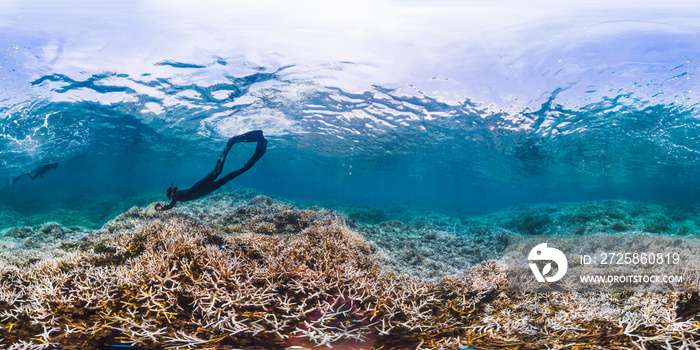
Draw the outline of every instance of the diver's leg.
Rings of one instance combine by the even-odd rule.
[[[248,160],[244,166],[246,170],[251,168],[264,154],[266,150],[267,144],[267,140],[263,138],[261,133],[261,136],[262,139],[257,141],[257,144],[256,149],[253,156]]]
[[[263,135],[262,130],[256,130],[232,137],[229,139],[225,148],[217,161],[216,165],[213,172],[217,174],[217,177],[223,171],[223,167],[228,153],[233,145],[240,142],[257,142],[258,144],[253,158],[246,163],[246,167],[250,169],[265,152],[267,142]],[[261,151],[261,142],[264,143]]]
[[[241,168],[237,170],[228,174],[212,183],[210,190],[212,192],[214,191],[228,182],[242,174],[248,170],[247,168]]]
[[[232,137],[229,141],[229,144],[232,145],[233,143],[242,142],[259,142],[259,141],[264,139],[262,130],[255,130],[243,134]]]
[[[262,136],[262,131],[256,131],[253,141],[242,141],[245,142],[257,142],[255,153],[253,155],[243,167],[226,175],[218,180],[214,181],[212,184],[211,192],[217,189],[229,181],[245,172],[251,168],[264,154],[266,150],[267,144],[267,140]],[[253,132],[246,134],[243,134],[246,135],[253,133]]]
[[[210,173],[193,185],[190,189],[191,190],[197,191],[199,188],[203,188],[207,187],[218,177],[220,173],[210,172]]]
[[[29,175],[26,173],[24,174],[22,174],[12,179],[12,183],[14,184],[15,183],[21,178],[26,175]]]
[[[214,169],[211,174],[215,174],[214,178],[216,178],[222,172],[227,155],[229,151],[233,144],[229,141],[218,159]]]

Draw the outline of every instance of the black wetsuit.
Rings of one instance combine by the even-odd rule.
[[[256,130],[230,138],[224,150],[219,158],[213,171],[190,188],[183,190],[175,190],[171,199],[170,204],[160,207],[160,210],[168,210],[175,206],[176,202],[180,201],[184,202],[194,200],[211,193],[229,181],[247,171],[264,155],[267,145],[267,140],[265,139],[261,130]],[[218,180],[214,181],[221,173],[223,169],[225,160],[229,151],[234,144],[241,142],[257,142],[257,146],[254,154],[243,167],[228,174]]]
[[[48,163],[50,164],[45,164],[37,167],[28,173],[25,173],[16,177],[11,180],[13,184],[17,182],[20,178],[24,176],[28,176],[33,180],[37,178],[38,177],[42,177],[43,179],[44,174],[48,171],[54,169],[58,166],[58,163]]]

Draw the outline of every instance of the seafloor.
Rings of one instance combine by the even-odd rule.
[[[152,205],[132,208],[95,230],[66,226],[53,222],[30,226],[15,226],[0,230],[0,336],[2,346],[9,349],[103,349],[115,344],[125,344],[144,349],[233,349],[282,349],[288,347],[350,349],[476,348],[481,349],[624,349],[695,348],[700,341],[700,298],[696,289],[679,292],[516,292],[507,290],[507,265],[500,260],[510,235],[654,234],[691,237],[699,234],[700,208],[690,205],[664,206],[620,201],[524,206],[501,212],[467,218],[427,212],[397,214],[375,209],[332,206],[303,208],[247,190],[223,191],[198,201],[182,204],[169,212],[156,212]],[[5,222],[22,222],[18,215],[5,208],[0,210]],[[72,221],[57,213],[55,219],[70,226]]]

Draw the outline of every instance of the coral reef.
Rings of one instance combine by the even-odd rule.
[[[608,201],[538,205],[525,205],[506,211],[477,218],[476,220],[484,220],[494,225],[505,228],[519,234],[528,235],[567,235],[612,234],[635,232],[643,232],[657,234],[697,235],[700,230],[700,208],[689,204],[664,206],[655,204],[617,200]]]
[[[359,349],[457,348],[461,347],[526,349],[571,348],[639,349],[698,347],[698,291],[659,293],[574,292],[570,293],[513,292],[507,289],[508,265],[494,259],[503,251],[505,229],[492,225],[493,217],[464,220],[434,220],[372,223],[348,222],[345,215],[319,208],[298,209],[290,204],[245,191],[222,193],[163,212],[154,211],[153,205],[132,208],[104,225],[102,229],[89,231],[67,228],[54,223],[4,231],[6,248],[0,261],[0,343],[11,349],[99,349],[111,344],[127,344],[149,349],[176,349],[285,348],[289,347]],[[8,258],[34,251],[32,259]],[[545,228],[562,221],[552,214]],[[449,273],[438,274],[430,271],[448,267]],[[415,248],[423,258],[407,255]],[[510,218],[525,225],[533,221]],[[676,221],[666,224],[672,230]]]
[[[433,279],[460,272],[466,267],[499,257],[507,244],[508,231],[497,227],[483,225],[475,226],[459,226],[441,227],[420,221],[408,225],[400,221],[393,220],[373,225],[356,224],[355,229],[374,244],[380,248],[387,258],[385,263],[390,265],[393,269],[410,275]]]
[[[700,241],[681,236],[657,235],[639,233],[622,235],[550,236],[509,236],[509,246],[498,260],[507,263],[509,272],[509,289],[523,291],[571,291],[631,293],[642,291],[658,294],[691,291],[700,283],[700,259]],[[565,276],[557,283],[536,283],[529,267],[530,260],[525,259],[533,247],[543,242],[548,243],[550,247],[555,247],[568,257],[568,267]],[[635,283],[627,282],[605,283],[582,283],[580,279],[584,276],[673,276],[674,282]],[[603,263],[583,263],[582,256],[588,253],[590,259],[600,259],[603,252],[609,258]],[[648,252],[657,252],[653,258],[648,258]],[[627,252],[621,253],[613,258],[611,252]],[[652,263],[657,258],[666,261]],[[675,283],[677,276],[681,282]]]
[[[64,226],[75,227],[79,226],[84,228],[93,229],[100,228],[107,222],[134,205],[145,206],[163,196],[148,194],[139,196],[120,197],[112,195],[102,195],[98,197],[91,196],[81,197],[70,201],[70,209],[65,208],[66,203],[44,203],[26,208],[14,209],[0,204],[0,235],[4,229],[22,226],[35,226],[50,222],[55,222]]]

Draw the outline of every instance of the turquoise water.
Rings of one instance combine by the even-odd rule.
[[[0,315],[0,343],[11,348],[104,348],[114,345],[144,348],[319,348],[355,349],[576,347],[616,349],[696,346],[697,282],[700,222],[700,107],[699,103],[700,6],[692,2],[433,1],[356,0],[351,2],[303,1],[70,1],[0,1]],[[260,128],[269,141],[266,154],[251,169],[211,195],[164,212],[155,210],[171,183],[186,189],[212,171],[229,137]],[[584,281],[563,293],[539,293],[532,285],[552,268],[544,253],[556,263],[557,275],[571,269],[559,285],[570,288],[578,276],[600,271],[616,276],[648,273],[645,262],[594,270],[583,258],[651,256],[679,285],[634,285],[621,294],[603,285],[605,293],[595,293]],[[237,144],[228,155],[224,174],[243,165],[254,152],[254,144]],[[31,170],[54,162],[59,165],[39,176]]]
[[[64,224],[96,227],[132,206],[166,200],[164,191],[171,182],[185,189],[210,171],[229,136],[261,128],[269,139],[268,152],[253,169],[228,184],[275,196],[315,204],[333,203],[384,208],[421,208],[468,215],[529,203],[622,199],[652,202],[691,202],[697,199],[699,181],[698,60],[700,53],[698,6],[688,3],[664,5],[622,3],[611,7],[594,5],[496,4],[362,2],[344,5],[317,3],[247,5],[243,3],[190,5],[149,2],[56,5],[37,2],[0,4],[0,163],[0,205],[36,224],[62,209]],[[58,168],[33,181],[26,177],[10,186],[10,179],[47,162],[59,162]],[[227,170],[245,162],[253,148],[243,144],[230,153]]]

